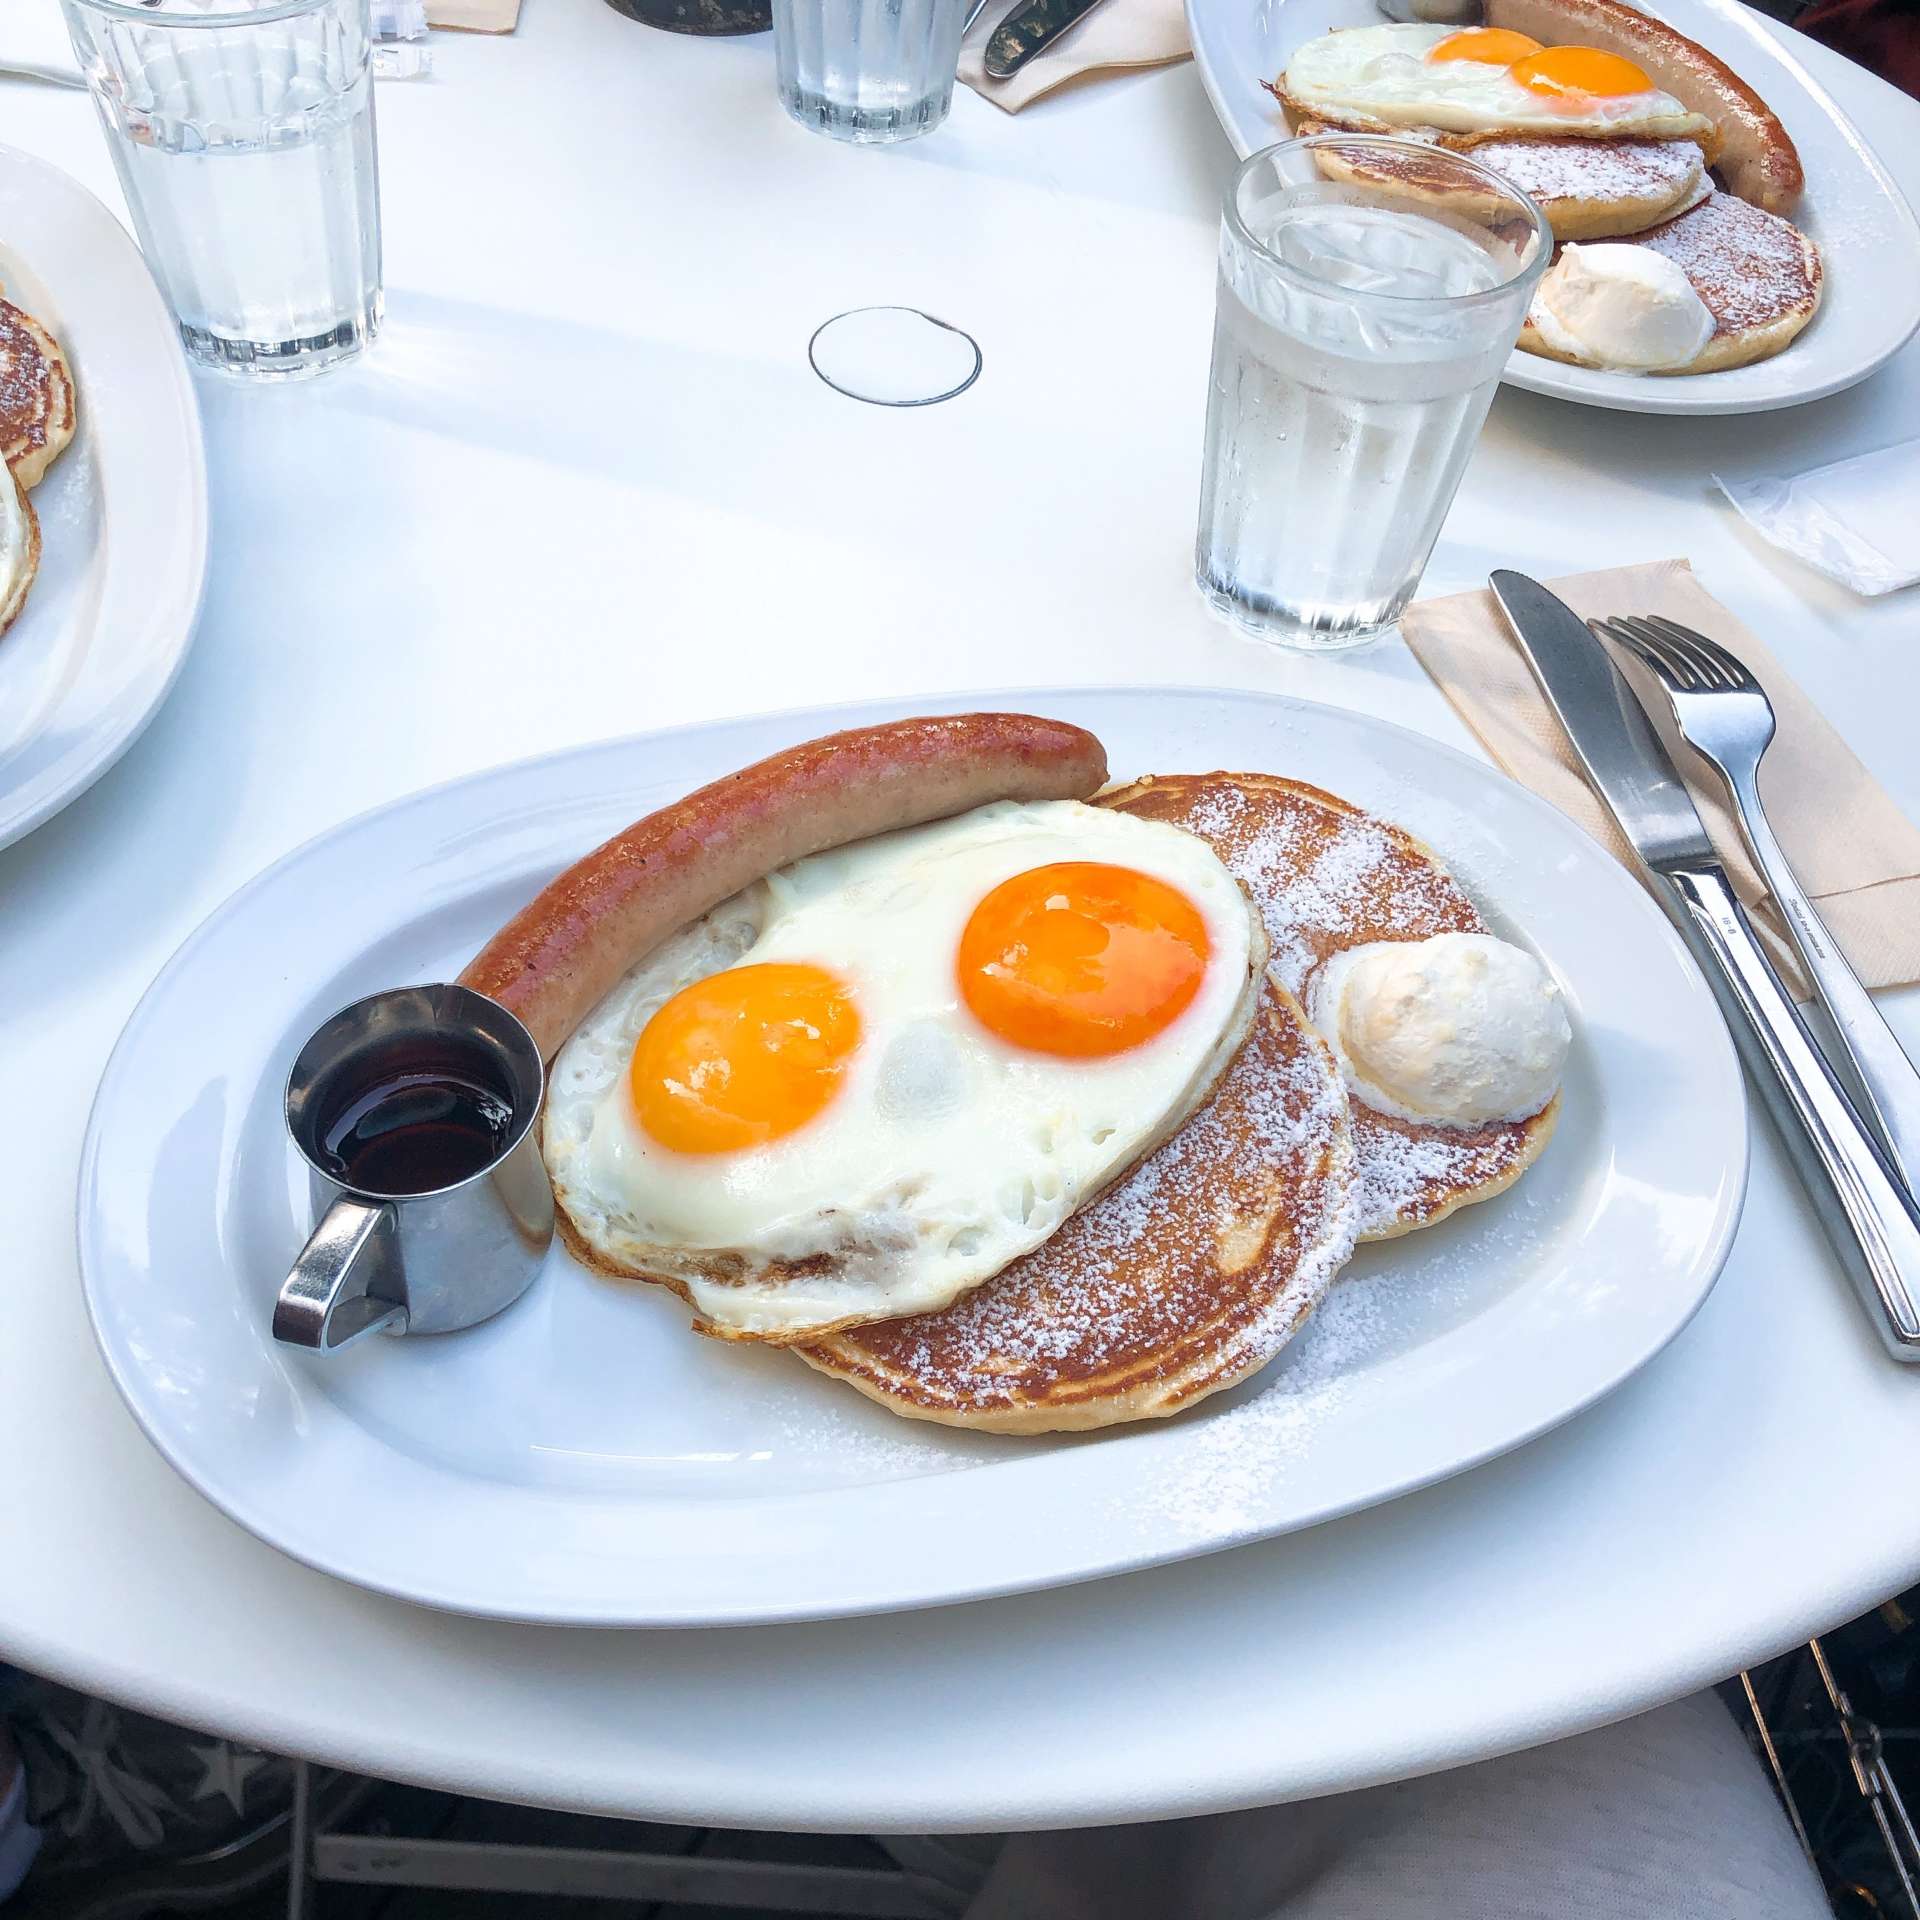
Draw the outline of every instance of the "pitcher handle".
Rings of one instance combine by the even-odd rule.
[[[405,1333],[407,1323],[394,1208],[390,1202],[371,1202],[344,1195],[334,1199],[294,1263],[276,1299],[271,1331],[277,1341],[329,1353],[375,1332]]]

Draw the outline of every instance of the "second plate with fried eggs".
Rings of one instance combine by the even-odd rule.
[[[1192,1114],[1239,1048],[1253,1014],[1266,940],[1242,890],[1211,849],[1185,830],[1068,802],[1000,804],[802,860],[748,889],[645,957],[581,1025],[554,1061],[543,1142],[569,1241],[601,1271],[670,1284],[693,1304],[705,1332],[789,1342],[838,1327],[941,1308],[1033,1248]]]

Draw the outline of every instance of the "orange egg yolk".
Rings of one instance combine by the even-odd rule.
[[[1523,57],[1542,51],[1542,44],[1531,37],[1511,29],[1491,28],[1487,29],[1467,29],[1450,35],[1436,43],[1425,56],[1430,61],[1473,61],[1505,68]]]
[[[958,950],[958,981],[967,1006],[988,1030],[1016,1046],[1051,1055],[1085,1057],[1112,1055],[1138,1045],[1166,1029],[1193,1000],[1205,972],[1211,948],[1204,920],[1185,895],[1151,875],[1103,863],[1068,862],[1028,870],[998,885],[979,902],[965,927]]]
[[[1619,97],[1650,91],[1653,83],[1645,72],[1623,57],[1599,49],[1571,46],[1557,46],[1532,53],[1514,63],[1509,70],[1512,77],[1536,92],[1572,98]]]
[[[819,966],[792,963],[760,963],[727,970],[683,988],[656,1011],[639,1036],[631,1059],[630,1080],[635,1111],[646,1132],[662,1146],[692,1155],[738,1151],[791,1133],[818,1115],[837,1095],[862,1031],[858,1012],[846,983]]]

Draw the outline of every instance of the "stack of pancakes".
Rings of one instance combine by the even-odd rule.
[[[1669,372],[1701,374],[1761,361],[1784,350],[1812,319],[1822,294],[1822,263],[1815,244],[1787,218],[1800,197],[1804,179],[1793,143],[1765,104],[1706,50],[1619,0],[1487,0],[1487,25],[1514,29],[1553,45],[1599,45],[1656,71],[1661,87],[1691,109],[1703,129],[1671,137],[1557,137],[1550,132],[1471,135],[1310,110],[1289,94],[1286,75],[1269,84],[1297,135],[1329,130],[1386,134],[1469,154],[1525,192],[1541,208],[1558,245],[1612,240],[1646,247],[1671,259],[1685,275],[1714,320],[1714,333],[1695,360]],[[1323,172],[1393,192],[1428,209],[1476,217],[1471,195],[1412,155],[1360,168],[1322,156]],[[1550,345],[1529,317],[1517,344],[1532,354],[1587,365]]]
[[[39,320],[0,298],[0,456],[5,462],[5,475],[0,480],[0,634],[4,634],[22,610],[38,570],[42,545],[38,519],[28,496],[73,438],[76,424],[76,392],[71,370],[57,340]]]
[[[1073,1216],[1051,1239],[943,1311],[849,1328],[796,1348],[804,1360],[904,1416],[985,1431],[1027,1434],[1097,1427],[1169,1414],[1257,1372],[1305,1324],[1358,1240],[1393,1239],[1509,1188],[1544,1149],[1557,1120],[1558,1099],[1532,1119],[1465,1130],[1405,1122],[1351,1101],[1330,1053],[1301,1011],[1312,974],[1334,954],[1369,942],[1488,930],[1472,902],[1431,850],[1405,831],[1317,788],[1269,775],[1217,773],[1144,779],[1101,795],[1095,803],[1181,827],[1204,839],[1246,889],[1266,924],[1270,953],[1264,1003],[1251,1035],[1205,1109],[1121,1182]]]

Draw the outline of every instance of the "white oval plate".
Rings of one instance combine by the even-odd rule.
[[[1721,58],[1767,101],[1799,149],[1808,185],[1792,219],[1821,247],[1826,275],[1820,311],[1786,351],[1752,366],[1705,375],[1662,377],[1633,376],[1567,366],[1516,349],[1502,378],[1524,390],[1617,410],[1687,416],[1775,410],[1814,401],[1856,384],[1885,364],[1920,327],[1920,226],[1897,185],[1830,96],[1739,0],[1663,0],[1646,9]],[[1196,64],[1219,120],[1241,157],[1290,137],[1283,113],[1260,82],[1279,77],[1295,48],[1329,30],[1382,23],[1375,0],[1185,0]]]
[[[1569,820],[1488,768],[1414,734],[1339,710],[1238,692],[1137,689],[979,696],[738,720],[567,752],[466,779],[367,814],[290,855],[235,895],[175,955],[133,1015],[102,1078],[82,1159],[79,1252],[95,1329],[116,1383],[156,1446],[203,1495],[262,1538],[314,1567],[400,1597],[461,1611],[585,1625],[738,1624],[890,1610],[1069,1582],[1295,1529],[1455,1473],[1559,1423],[1649,1361],[1694,1314],[1723,1264],[1745,1185],[1743,1086],[1714,1003],[1676,938],[1638,885]],[[272,1297],[304,1234],[304,1182],[282,1131],[282,1085],[298,1044],[334,1008],[380,986],[449,977],[557,869],[645,810],[779,747],[856,721],[989,704],[1056,713],[1100,734],[1116,774],[1221,767],[1284,771],[1404,820],[1454,864],[1498,927],[1537,946],[1562,981],[1576,1024],[1564,1119],[1546,1157],[1511,1194],[1360,1258],[1305,1336],[1259,1379],[1160,1426],[1044,1442],[974,1437],[897,1419],[787,1356],[692,1338],[676,1299],[591,1278],[558,1249],[530,1295],[495,1321],[459,1336],[366,1343],[325,1361],[275,1345],[267,1334]]]
[[[201,603],[207,567],[207,491],[199,414],[175,325],[132,239],[105,206],[60,169],[0,146],[0,291],[52,327],[76,374],[79,420],[76,438],[31,496],[44,536],[41,568],[21,616],[0,640],[0,848],[29,833],[97,780],[131,746],[164,699],[186,655]]]

